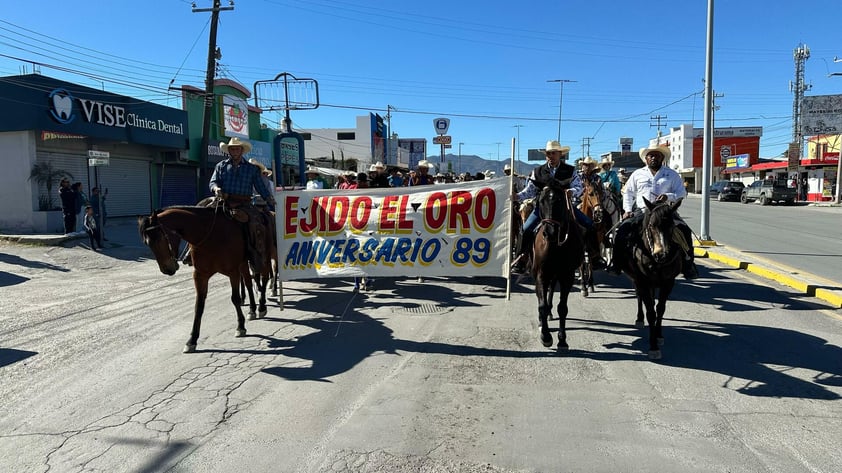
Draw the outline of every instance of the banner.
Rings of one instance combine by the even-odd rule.
[[[361,276],[394,277],[441,276],[506,276],[506,255],[508,247],[508,223],[510,219],[508,180],[504,178],[429,186],[348,190],[276,191],[279,276],[284,281],[303,279]]]

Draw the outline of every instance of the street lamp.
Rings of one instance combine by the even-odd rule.
[[[560,94],[559,107],[558,130],[557,142],[561,143],[560,137],[562,117],[563,90],[564,83],[578,82],[574,80],[562,79],[556,79],[554,80],[549,80],[546,82],[556,83],[560,83]]]

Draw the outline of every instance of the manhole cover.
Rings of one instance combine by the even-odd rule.
[[[414,315],[425,315],[438,314],[448,312],[452,310],[452,308],[447,306],[436,304],[425,304],[423,305],[414,305],[401,308],[395,310],[402,312]]]

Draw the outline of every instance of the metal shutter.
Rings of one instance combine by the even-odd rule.
[[[130,216],[147,214],[151,212],[150,170],[150,160],[141,160],[118,158],[111,156],[109,165],[98,167],[100,188],[109,190],[106,203],[106,209],[108,217]],[[93,178],[93,169],[91,173]]]
[[[160,199],[160,207],[165,207],[175,205],[192,205],[196,204],[196,185],[197,179],[196,175],[197,169],[192,167],[177,165],[166,164],[160,166],[159,174],[161,177],[160,190],[161,194]]]
[[[52,152],[38,151],[36,154],[36,162],[39,164],[51,163],[55,169],[66,171],[72,175],[71,183],[82,182],[84,192],[89,195],[89,190],[92,185],[93,174],[91,171],[89,183],[89,178],[86,155],[61,152]],[[59,190],[59,181],[57,180],[52,183],[52,199],[54,207],[60,207]],[[38,192],[38,196],[47,195],[46,185],[40,184]]]

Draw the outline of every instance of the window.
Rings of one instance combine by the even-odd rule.
[[[337,135],[337,140],[355,140],[355,132],[338,132]]]

